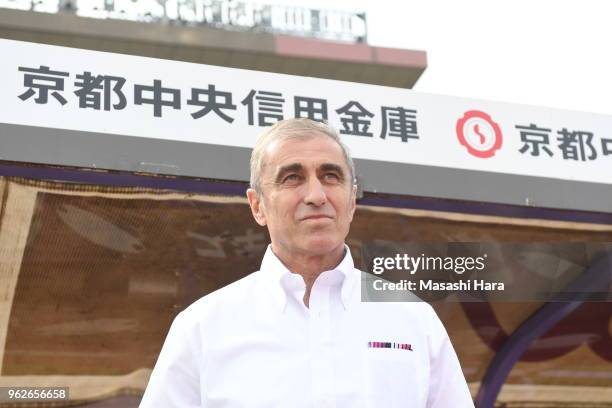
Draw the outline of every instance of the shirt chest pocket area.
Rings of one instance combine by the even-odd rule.
[[[403,407],[412,406],[417,407],[424,406],[425,399],[427,394],[427,380],[429,373],[428,362],[421,360],[420,355],[413,351],[400,349],[368,348],[363,352],[363,358],[365,373],[365,386],[368,395],[369,407]]]

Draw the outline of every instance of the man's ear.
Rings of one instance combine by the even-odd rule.
[[[261,226],[266,226],[266,220],[263,205],[262,198],[253,188],[249,188],[246,193],[252,214],[256,222]]]
[[[353,216],[356,209],[357,184],[353,184],[351,193],[350,197],[350,201],[349,216],[351,222],[352,222]]]

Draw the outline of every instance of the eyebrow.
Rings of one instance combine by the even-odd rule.
[[[318,168],[322,171],[326,171],[325,172],[329,171],[333,171],[337,173],[343,181],[345,179],[345,175],[343,170],[342,167],[336,164],[330,163],[324,163]]]
[[[302,164],[298,163],[294,163],[280,167],[275,178],[275,183],[281,183],[284,175],[291,172],[302,172],[304,168]],[[320,165],[318,170],[325,172],[332,171],[337,173],[343,181],[345,177],[344,171],[341,166],[333,163],[324,163]]]
[[[280,167],[275,178],[275,182],[279,184],[282,180],[282,178],[286,173],[293,172],[299,172],[303,171],[303,166],[299,163],[294,163]]]

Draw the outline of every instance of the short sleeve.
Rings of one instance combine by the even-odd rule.
[[[200,374],[199,370],[201,357],[198,325],[189,322],[185,312],[181,312],[174,320],[168,333],[157,361],[153,370],[139,408],[191,408],[202,407],[200,389]]]

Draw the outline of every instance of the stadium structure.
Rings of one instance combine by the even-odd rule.
[[[256,270],[269,241],[267,233],[253,222],[244,194],[249,178],[249,148],[160,139],[150,140],[120,134],[0,122],[0,387],[70,387],[70,400],[65,406],[129,408],[137,407],[173,317],[193,301]],[[612,250],[612,184],[564,180],[357,158],[359,193],[357,213],[347,242],[360,269],[369,270],[375,256],[412,250],[444,255],[458,250],[452,243],[485,242],[496,255],[495,267],[506,274],[530,276],[529,281],[569,287],[574,291],[605,292],[597,301],[581,298],[562,301],[432,302],[452,340],[478,408],[612,407],[612,304],[610,296],[610,258],[601,257]],[[366,14],[212,0],[172,1],[34,1],[0,0],[0,35],[3,39],[302,77],[318,78],[410,90],[427,68],[427,52],[368,46]],[[552,268],[557,275],[537,274],[543,268]],[[21,405],[0,400],[0,407]],[[602,141],[604,161],[608,145]]]

